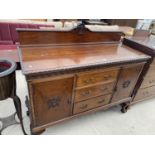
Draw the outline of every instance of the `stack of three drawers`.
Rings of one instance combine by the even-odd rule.
[[[111,100],[113,91],[114,91],[114,87],[116,83],[118,73],[119,69],[118,68],[114,68],[112,69],[105,70],[105,69],[93,71],[92,72],[80,73],[76,75],[76,85],[74,91],[74,104],[73,113],[75,114],[79,113],[95,108],[109,104]]]

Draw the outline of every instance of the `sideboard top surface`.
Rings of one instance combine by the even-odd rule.
[[[150,57],[138,51],[127,46],[121,44],[120,41],[123,33],[119,31],[95,32],[91,31],[86,28],[82,26],[78,26],[78,27],[72,30],[68,31],[53,31],[25,29],[18,29],[19,38],[20,42],[19,49],[20,59],[23,73],[26,75],[34,74],[38,74],[50,72],[50,73],[55,72],[72,70],[104,66],[130,62],[141,62],[145,60],[150,58]]]
[[[45,72],[53,72],[57,71],[73,69],[85,67],[90,67],[94,66],[111,64],[123,62],[122,63],[126,62],[141,61],[151,58],[150,57],[127,46],[120,44],[89,44],[87,45],[67,45],[63,46],[43,45],[20,46],[19,50],[20,52],[23,73],[27,75],[27,74],[31,74]]]

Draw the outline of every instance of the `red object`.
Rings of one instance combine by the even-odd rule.
[[[17,48],[17,46],[15,45],[0,45],[0,53],[2,49],[3,50],[16,50]]]
[[[3,62],[0,62],[0,68],[10,68],[11,66],[11,64]]]
[[[13,41],[9,40],[10,41],[4,40],[0,40],[0,45],[12,45],[13,43]]]
[[[16,30],[18,28],[24,28],[35,29],[39,29],[41,27],[54,27],[54,25],[38,24],[22,23],[0,22],[0,58],[8,58],[16,62],[19,62],[19,59],[17,49],[16,43],[20,42],[19,41],[18,34]]]
[[[38,29],[41,27],[55,27],[54,25],[40,24],[36,24],[22,23],[18,23],[0,22],[0,45],[3,45],[4,42],[4,45],[8,45],[6,44],[10,45],[10,43],[15,44],[18,42],[19,42],[18,34],[16,30],[18,28],[23,28]]]

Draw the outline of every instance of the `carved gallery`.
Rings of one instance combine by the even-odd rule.
[[[139,19],[75,19],[71,20],[63,19],[19,19],[17,20],[0,20],[0,134],[3,135],[31,135],[78,134],[148,134],[146,133],[155,134],[155,124],[151,122],[155,119],[154,111],[155,107],[155,24],[155,20]]]

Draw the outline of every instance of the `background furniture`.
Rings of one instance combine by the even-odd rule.
[[[155,20],[153,21],[152,22],[150,27],[151,33],[151,34],[155,35]]]
[[[15,62],[16,62],[17,66],[16,70],[17,69],[21,69],[19,58],[19,57],[16,45],[1,45],[0,48],[0,58],[2,58],[12,60]]]
[[[136,28],[137,22],[139,20],[135,19],[104,19],[103,21],[109,24],[110,25],[116,25],[123,26],[127,26],[131,27]]]
[[[125,26],[119,26],[120,31],[122,31],[123,32],[125,36],[133,36],[135,29],[131,27]]]
[[[140,35],[141,36],[130,38],[125,38],[123,42],[127,45],[135,49],[137,49],[142,52],[151,56],[152,58],[149,62],[145,71],[144,70],[144,75],[146,76],[143,76],[139,85],[139,89],[137,90],[137,94],[136,94],[132,103],[134,103],[151,98],[155,96],[155,58],[154,60],[155,54],[155,36],[151,35],[146,37],[144,34],[144,36]]]
[[[132,96],[136,85],[139,80],[140,75],[145,63],[151,58],[151,57],[120,44],[120,39],[123,33],[118,31],[114,32],[93,32],[80,26],[78,28],[71,31],[34,30],[18,29],[20,45],[19,46],[19,54],[20,52],[22,70],[27,80],[30,101],[28,102],[28,106],[30,114],[31,124],[31,134],[38,134],[44,131],[49,126],[60,122],[66,120],[92,112],[109,108],[115,105],[122,104],[122,112],[126,112],[129,104],[132,100]]]
[[[53,28],[55,26],[51,24],[38,24],[26,22],[24,23],[19,21],[17,22],[13,22],[9,21],[11,22],[0,22],[0,45],[10,45],[18,43],[19,41],[18,35],[16,31],[17,28],[23,28],[36,29],[40,29],[42,27],[49,27]]]
[[[8,98],[12,98],[15,106],[16,112],[15,114],[14,114],[6,118],[0,118],[0,120],[2,123],[2,129],[0,129],[0,135],[2,131],[3,130],[10,125],[14,124],[16,123],[15,116],[16,113],[17,113],[18,118],[19,118],[23,133],[26,134],[25,130],[24,129],[22,115],[21,102],[19,98],[16,93],[16,80],[15,75],[16,65],[13,61],[9,60],[0,59],[0,100],[4,100]]]
[[[148,30],[135,29],[133,34],[133,38],[145,38],[149,36],[150,35],[150,31]]]
[[[36,23],[27,21],[21,21],[17,20],[19,21],[0,21],[0,58],[8,58],[16,62],[17,64],[17,69],[18,69],[22,68],[20,67],[19,58],[17,52],[17,45],[16,45],[19,41],[18,35],[16,31],[17,28],[22,28],[35,29],[39,29],[43,27],[55,28],[54,27],[54,25],[50,24],[47,23],[47,24]]]

